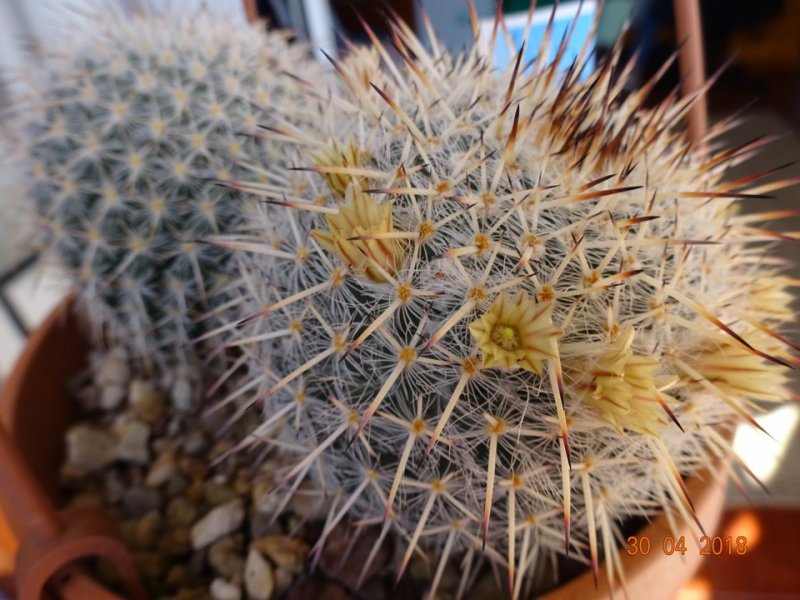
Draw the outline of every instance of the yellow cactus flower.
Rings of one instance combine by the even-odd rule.
[[[793,315],[792,304],[796,298],[789,288],[795,283],[790,278],[783,276],[761,277],[753,281],[750,286],[747,306],[755,315],[767,319],[790,320]]]
[[[578,386],[586,391],[583,397],[584,402],[598,410],[607,423],[622,433],[625,429],[647,434],[658,435],[661,428],[667,421],[668,415],[667,410],[676,403],[675,399],[660,392],[672,384],[674,380],[657,381],[655,376],[660,367],[659,362],[651,358],[634,354],[631,349],[634,336],[634,328],[626,327],[619,335],[606,353],[602,354],[584,377],[584,382]],[[590,381],[586,380],[586,376],[592,377]]]
[[[351,142],[341,147],[335,140],[328,148],[311,154],[311,158],[315,167],[322,168],[354,169],[358,167],[362,158],[361,153],[356,145]],[[330,190],[339,198],[344,198],[347,188],[352,184],[357,184],[359,190],[368,189],[368,178],[341,172],[334,173],[326,171],[323,175]]]
[[[689,365],[722,392],[733,396],[773,401],[784,401],[787,396],[787,367],[766,360],[744,347],[732,341],[728,344],[723,344],[700,353]],[[774,340],[764,335],[752,335],[746,336],[747,341],[757,348],[768,353],[776,351]]]
[[[489,309],[478,319],[470,324],[469,330],[477,341],[484,368],[501,367],[508,369],[519,367],[540,374],[543,370],[543,360],[557,356],[557,339],[562,333],[552,323],[553,304],[549,302],[536,302],[521,290],[514,299],[505,293],[500,294],[494,301]]]
[[[345,204],[340,207],[337,214],[326,216],[328,230],[313,230],[312,234],[326,249],[339,255],[341,259],[354,269],[362,272],[370,280],[377,283],[383,283],[387,281],[385,274],[393,276],[402,264],[404,256],[404,244],[396,239],[381,237],[394,231],[393,224],[392,205],[388,203],[379,204],[369,195],[350,187],[347,189]]]

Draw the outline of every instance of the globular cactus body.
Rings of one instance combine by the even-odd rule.
[[[264,410],[264,424],[241,446],[264,444],[297,453],[297,464],[286,477],[288,494],[306,476],[317,477],[336,499],[319,544],[348,513],[359,523],[383,523],[408,541],[399,567],[402,574],[416,548],[438,560],[433,591],[448,560],[461,554],[465,586],[480,557],[507,569],[509,592],[519,598],[539,557],[566,550],[597,565],[603,548],[611,582],[619,581],[619,562],[614,556],[621,521],[663,509],[674,522],[691,522],[693,508],[681,478],[731,454],[725,435],[739,420],[751,420],[752,399],[782,400],[790,344],[777,330],[789,319],[787,287],[797,283],[781,276],[763,247],[779,235],[756,224],[761,217],[739,213],[736,206],[784,183],[723,182],[726,167],[750,148],[708,154],[687,141],[678,127],[691,102],[669,98],[654,109],[642,108],[649,89],[624,95],[625,77],[614,79],[617,56],[582,82],[582,58],[563,76],[542,56],[526,72],[518,62],[496,74],[478,49],[453,59],[435,43],[427,51],[403,24],[393,24],[403,68],[387,63],[379,70],[364,53],[337,66],[342,82],[335,90],[320,89],[319,132],[275,128],[277,138],[288,141],[299,171],[273,171],[269,182],[249,187],[266,201],[251,223],[258,235],[242,237],[240,319],[229,340],[247,355],[249,378],[220,403]],[[365,94],[364,79],[383,82]]]
[[[298,106],[295,82],[283,73],[290,65],[301,73],[306,62],[305,49],[289,45],[286,33],[269,32],[215,16],[205,11],[129,14],[107,7],[79,25],[82,33],[64,41],[64,45],[47,51],[26,79],[26,93],[11,116],[19,122],[20,156],[31,183],[26,199],[33,206],[38,230],[37,240],[49,258],[61,264],[77,285],[81,305],[98,334],[112,345],[128,347],[134,356],[158,367],[183,362],[191,352],[190,339],[204,330],[194,321],[206,307],[209,295],[225,283],[231,262],[228,250],[202,243],[204,237],[229,233],[242,223],[242,197],[235,191],[212,184],[215,179],[243,176],[239,160],[280,160],[280,153],[253,138],[259,124],[265,122],[264,109],[279,109],[286,115]]]

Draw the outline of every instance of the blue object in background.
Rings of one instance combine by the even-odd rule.
[[[578,13],[579,2],[564,2],[556,10],[550,41],[547,49],[549,62],[553,60],[560,44],[577,17],[573,32],[567,43],[566,49],[558,68],[562,72],[569,68],[581,51],[591,31],[598,4],[592,0],[586,0]],[[513,52],[509,47],[505,33],[499,27],[496,37],[493,52],[495,66],[502,69],[515,59],[525,37],[526,12],[505,16],[506,27],[514,44]],[[523,65],[535,59],[539,51],[552,10],[552,6],[535,10],[531,23],[531,27],[522,61]],[[494,24],[494,17],[481,20],[481,42],[488,45]],[[588,49],[586,65],[581,76],[585,76],[593,70],[595,65],[595,57],[593,51],[596,40],[591,40]]]

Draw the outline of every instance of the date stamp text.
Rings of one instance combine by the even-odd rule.
[[[629,556],[648,555],[652,551],[661,550],[666,556],[675,554],[684,555],[687,551],[685,536],[678,537],[666,536],[659,540],[651,540],[649,536],[631,536],[627,538],[625,550]],[[743,536],[734,537],[730,536],[704,536],[700,538],[699,555],[704,556],[737,555],[741,556],[747,554],[747,538]]]

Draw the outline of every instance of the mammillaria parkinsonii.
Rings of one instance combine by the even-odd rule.
[[[506,569],[512,597],[523,595],[540,560],[559,551],[586,558],[596,570],[603,552],[610,581],[620,581],[619,526],[628,518],[665,510],[673,523],[692,522],[693,507],[682,478],[732,454],[726,436],[737,423],[752,420],[753,400],[779,401],[787,397],[785,369],[794,359],[779,328],[791,319],[789,287],[797,283],[781,274],[780,262],[765,253],[765,245],[781,236],[759,224],[784,214],[744,214],[737,207],[789,182],[723,181],[728,166],[753,150],[754,145],[706,152],[703,147],[733,122],[720,122],[700,145],[689,143],[679,126],[692,102],[671,96],[652,109],[643,106],[653,82],[628,95],[624,90],[630,65],[619,65],[618,53],[582,80],[586,49],[563,75],[543,51],[530,66],[517,61],[498,73],[478,45],[454,58],[435,41],[427,50],[405,24],[392,22],[399,66],[381,45],[335,65],[341,81],[333,88],[318,86],[319,128],[314,134],[279,125],[272,135],[288,143],[295,170],[272,169],[265,184],[229,183],[264,200],[249,225],[256,233],[225,242],[240,251],[240,303],[226,343],[243,349],[249,376],[218,405],[263,411],[263,424],[240,447],[267,445],[297,456],[280,489],[288,498],[305,477],[315,477],[335,500],[317,547],[348,514],[359,524],[379,523],[400,535],[406,545],[397,577],[418,549],[435,561],[432,595],[449,560],[461,556],[463,594],[481,558]]]

